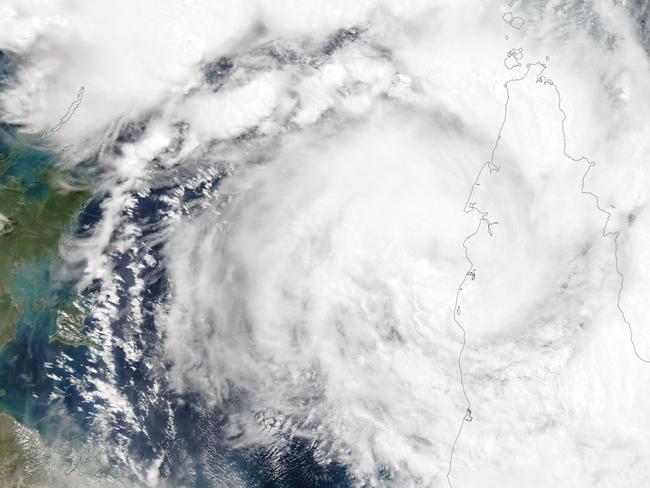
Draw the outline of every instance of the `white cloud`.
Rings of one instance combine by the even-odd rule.
[[[112,302],[121,283],[113,275],[113,253],[147,246],[130,217],[136,195],[173,182],[179,188],[165,197],[170,209],[155,238],[163,240],[173,294],[156,319],[164,332],[173,388],[199,393],[214,405],[223,405],[235,389],[245,407],[227,425],[239,444],[275,443],[280,449],[290,434],[318,441],[319,455],[346,463],[357,478],[379,486],[378,471],[385,467],[393,473],[395,486],[445,485],[451,445],[465,411],[457,367],[461,335],[453,320],[455,291],[467,270],[462,240],[478,225],[477,214],[461,211],[480,166],[489,159],[504,118],[507,79],[523,77],[529,62],[542,61],[553,84],[536,82],[536,66],[524,80],[509,84],[508,114],[493,158],[501,171],[484,177],[472,198],[498,222],[491,238],[483,230],[467,245],[477,272],[464,286],[459,314],[467,332],[464,379],[476,419],[464,428],[454,460],[453,479],[460,486],[619,486],[646,486],[649,464],[638,454],[647,451],[647,369],[634,356],[617,306],[618,283],[611,240],[599,236],[605,220],[592,198],[579,193],[586,165],[566,157],[557,92],[561,92],[568,152],[599,161],[584,182],[613,214],[612,228],[621,229],[621,268],[631,278],[621,300],[636,328],[644,325],[647,180],[648,62],[625,14],[602,1],[582,9],[550,1],[512,7],[527,23],[516,32],[502,21],[503,9],[488,2],[336,2],[140,2],[134,3],[12,2],[3,7],[0,46],[24,56],[16,85],[0,95],[4,118],[35,132],[55,126],[82,84],[86,89],[81,107],[56,135],[59,144],[76,142],[79,150],[96,151],[100,140],[110,147],[127,120],[147,122],[142,137],[99,152],[104,217],[79,252],[86,264],[85,285],[97,277],[111,299],[96,309],[110,362]],[[183,202],[185,189],[197,190],[201,179],[227,173],[218,189],[204,189],[194,204]],[[227,56],[219,88],[203,79],[202,64]],[[101,391],[119,408],[128,412],[127,399],[108,382]],[[523,47],[521,66],[508,71],[502,61],[513,47]],[[154,486],[159,481],[152,466],[141,470]],[[647,351],[647,333],[640,329],[640,347]],[[638,217],[628,231],[628,212]]]

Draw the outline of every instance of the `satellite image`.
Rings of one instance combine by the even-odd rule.
[[[0,0],[0,488],[650,488],[650,0]]]

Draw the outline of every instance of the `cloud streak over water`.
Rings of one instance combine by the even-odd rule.
[[[619,232],[619,266],[626,279],[620,302],[632,326],[639,354],[650,356],[644,265],[647,255],[648,60],[637,9],[608,2],[490,2],[475,0],[464,2],[225,2],[118,2],[113,4],[10,2],[0,9],[0,48],[16,59],[16,69],[0,96],[2,119],[34,135],[57,125],[83,85],[83,105],[47,140],[54,150],[73,144],[61,166],[90,169],[101,215],[65,256],[68,267],[79,271],[79,293],[93,296],[91,336],[101,346],[91,352],[97,367],[76,384],[92,412],[92,431],[131,481],[147,486],[257,486],[226,461],[228,452],[265,452],[278,486],[292,486],[283,456],[301,442],[320,466],[342,465],[352,486],[448,486],[449,456],[460,425],[449,481],[455,486],[646,486],[650,478],[647,406],[650,369],[634,355],[617,303],[619,285],[612,238],[603,238],[604,215],[580,189],[587,166],[566,156],[578,154],[597,162],[583,182],[612,216],[608,229]],[[213,435],[219,454],[197,463],[213,468],[211,481],[202,480],[191,460],[171,474],[170,453],[188,452],[177,411],[187,406],[219,418]],[[150,420],[157,410],[165,411],[165,443],[140,456],[128,431],[143,432],[153,445]],[[117,358],[142,373],[148,384],[132,395]],[[455,318],[466,332],[461,369],[474,420],[465,423],[466,399],[459,379],[458,360],[463,338]],[[492,225],[479,226],[480,212],[462,212],[469,194],[469,206],[487,214]],[[506,11],[526,19],[518,30],[503,20]],[[518,64],[504,62],[514,48],[522,48]],[[151,291],[161,275],[166,279],[155,297]],[[487,160],[500,169],[479,173]]]

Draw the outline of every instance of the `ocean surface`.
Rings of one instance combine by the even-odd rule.
[[[74,277],[62,278],[60,270],[62,264],[57,244],[38,260],[15,263],[10,290],[20,309],[15,338],[0,351],[0,388],[5,392],[0,398],[0,407],[26,426],[36,428],[45,441],[54,446],[66,445],[70,448],[88,449],[88,445],[101,444],[108,454],[106,472],[129,479],[129,475],[115,453],[128,456],[144,464],[155,464],[167,480],[186,484],[190,472],[193,487],[214,486],[226,477],[236,477],[247,486],[274,487],[332,486],[341,487],[350,486],[345,466],[333,463],[325,468],[314,459],[314,448],[306,441],[294,441],[290,449],[278,456],[263,450],[230,450],[223,445],[226,412],[209,407],[196,395],[179,396],[170,392],[164,382],[165,368],[151,370],[151,363],[159,359],[161,340],[151,314],[146,315],[139,329],[133,331],[126,316],[111,323],[110,340],[101,345],[111,349],[100,356],[91,351],[98,345],[69,345],[55,339],[57,314],[71,300],[96,293],[92,286],[78,291]],[[14,139],[14,146],[7,143],[0,146],[0,159],[8,158],[11,163],[0,178],[2,184],[20,184],[22,201],[42,206],[52,190],[44,177],[52,168],[57,155],[29,144],[18,145]],[[111,382],[135,409],[139,428],[134,431],[129,423],[122,424],[118,415],[114,423],[96,433],[94,420],[103,414],[101,402],[89,401],[97,384],[106,381],[106,370],[110,370]],[[133,223],[154,233],[166,209],[164,197],[173,192],[175,187],[164,187],[136,200],[130,215]],[[81,205],[63,231],[79,239],[92,233],[94,225],[101,219],[101,196],[94,196]],[[160,265],[144,276],[147,285],[139,299],[152,307],[165,301],[168,291],[166,270]],[[128,289],[133,283],[133,274],[129,266],[135,258],[126,252],[117,258],[114,272]],[[98,325],[91,319],[85,318],[83,336],[94,337]],[[188,202],[199,197],[204,186],[219,184],[212,179],[185,196]],[[121,346],[125,340],[138,352],[138,359],[127,358]],[[117,308],[124,310],[132,298],[122,292],[117,295]],[[160,245],[149,247],[150,254],[159,260]],[[4,127],[7,138],[12,138],[13,128]],[[120,441],[128,437],[127,453]]]

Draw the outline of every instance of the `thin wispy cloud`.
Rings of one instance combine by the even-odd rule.
[[[396,2],[225,2],[9,2],[0,9],[0,48],[19,60],[0,96],[1,119],[32,135],[45,133],[52,150],[69,147],[59,166],[88,172],[100,216],[64,255],[66,266],[79,271],[78,293],[93,297],[90,310],[93,368],[72,382],[91,415],[90,431],[128,481],[148,486],[254,485],[230,455],[260,451],[279,486],[291,486],[285,455],[306,447],[319,469],[340,464],[352,486],[645,486],[649,478],[647,418],[649,368],[633,352],[650,357],[644,264],[647,260],[648,57],[636,10],[609,2]],[[198,461],[182,431],[182,409],[197,410],[211,453]],[[603,236],[604,208],[612,216],[606,227],[621,234]],[[67,117],[81,86],[84,98]],[[145,440],[133,441],[128,432],[140,432]]]

